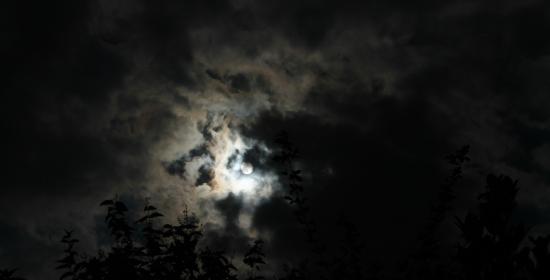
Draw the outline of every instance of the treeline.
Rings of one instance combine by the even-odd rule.
[[[296,219],[302,227],[310,253],[303,261],[289,265],[277,275],[268,275],[264,270],[267,259],[263,251],[263,240],[254,240],[240,261],[241,265],[235,265],[236,260],[230,259],[222,249],[200,246],[203,235],[199,219],[192,213],[184,211],[176,224],[162,224],[160,220],[163,215],[153,205],[145,205],[142,216],[136,222],[127,220],[127,206],[117,198],[103,201],[100,205],[106,208],[105,222],[112,240],[110,246],[94,255],[86,255],[78,252],[75,247],[78,242],[71,231],[67,231],[61,241],[65,246],[64,254],[56,268],[62,272],[60,279],[81,280],[118,280],[122,279],[145,280],[211,280],[242,279],[250,280],[273,279],[283,280],[334,279],[353,280],[402,279],[527,280],[550,279],[550,236],[529,236],[529,228],[514,217],[518,189],[517,182],[506,176],[487,175],[485,192],[479,195],[477,208],[463,217],[454,217],[460,236],[451,258],[443,258],[438,233],[441,223],[451,215],[455,186],[462,177],[462,166],[468,159],[468,146],[463,147],[447,157],[447,161],[453,166],[451,173],[441,185],[437,200],[433,205],[430,217],[418,239],[419,246],[417,252],[406,260],[407,265],[389,272],[378,265],[363,262],[363,241],[355,225],[343,217],[333,223],[344,232],[345,239],[340,242],[340,252],[329,251],[326,244],[335,242],[320,239],[315,221],[312,217],[304,191],[301,173],[294,165],[299,153],[284,133],[276,139],[279,149],[275,159],[279,163],[282,182],[286,189],[285,199],[293,206]],[[0,270],[0,280],[23,279],[16,276],[16,270]]]

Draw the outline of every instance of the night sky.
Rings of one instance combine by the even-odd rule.
[[[440,237],[450,253],[457,233],[453,218],[474,207],[488,174],[505,174],[519,181],[517,216],[533,226],[531,233],[550,233],[550,4],[546,1],[446,1],[434,0],[338,1],[166,0],[160,1],[124,0],[68,1],[7,1],[0,10],[2,63],[2,181],[0,189],[0,268],[19,268],[20,274],[33,279],[57,279],[60,273],[53,268],[63,249],[59,241],[65,229],[75,229],[81,251],[94,253],[107,242],[100,201],[117,195],[132,209],[141,210],[146,200],[160,208],[167,221],[175,221],[185,208],[197,214],[203,225],[206,245],[220,247],[237,256],[253,238],[263,237],[270,272],[306,254],[303,235],[287,201],[273,157],[277,150],[274,139],[284,130],[300,154],[296,164],[302,171],[305,193],[322,237],[330,248],[334,243],[333,221],[342,215],[357,226],[365,246],[364,260],[391,264],[413,252],[419,232],[428,218],[430,206],[451,168],[444,157],[465,145],[470,145],[470,160],[463,166],[464,178],[456,185],[452,216],[443,223]]]

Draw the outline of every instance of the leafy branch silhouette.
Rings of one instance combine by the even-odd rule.
[[[61,242],[65,244],[64,257],[58,261],[58,269],[63,271],[60,279],[137,279],[150,280],[155,279],[224,280],[237,279],[236,268],[221,250],[212,250],[208,248],[200,248],[198,244],[203,235],[202,230],[197,217],[185,210],[176,225],[166,224],[161,227],[157,227],[157,219],[164,217],[154,206],[147,204],[144,208],[144,215],[135,222],[140,234],[136,234],[137,230],[129,225],[126,218],[127,206],[121,201],[115,198],[110,200],[105,200],[100,205],[108,208],[105,220],[113,241],[108,251],[99,251],[97,256],[91,257],[79,254],[75,250],[75,246],[79,241],[73,237],[73,231],[67,231]]]
[[[517,207],[518,182],[505,175],[488,175],[484,192],[479,195],[477,209],[470,211],[463,217],[455,216],[456,229],[461,233],[452,259],[439,260],[440,243],[437,232],[441,224],[453,209],[452,204],[455,197],[455,187],[463,176],[463,164],[470,160],[468,156],[469,147],[465,146],[445,158],[453,167],[450,174],[440,186],[438,196],[431,210],[429,218],[418,239],[420,248],[413,268],[400,275],[393,273],[386,275],[378,263],[362,263],[362,256],[365,243],[361,238],[361,230],[343,215],[334,221],[334,228],[340,228],[344,234],[339,251],[327,251],[326,244],[334,244],[336,240],[321,240],[306,197],[301,170],[295,168],[299,153],[285,132],[277,136],[278,151],[275,158],[280,165],[280,173],[283,184],[286,188],[285,200],[293,207],[296,219],[301,226],[311,253],[300,261],[287,266],[273,278],[281,280],[330,279],[461,279],[484,280],[535,280],[550,279],[550,235],[540,236],[529,236],[529,228],[514,215]],[[202,226],[197,216],[185,209],[175,224],[161,224],[163,214],[154,206],[147,202],[140,218],[133,222],[128,221],[128,207],[116,196],[112,199],[101,202],[100,206],[106,208],[105,221],[112,243],[93,255],[78,253],[77,246],[79,241],[71,230],[66,230],[60,241],[64,247],[63,255],[57,262],[56,268],[61,272],[60,279],[85,280],[117,280],[124,279],[147,280],[267,280],[264,269],[267,262],[264,250],[264,240],[258,239],[253,241],[243,256],[241,266],[237,265],[219,248],[203,248],[200,244],[204,237]],[[1,269],[0,280],[24,280],[16,275],[16,269]],[[248,273],[239,273],[238,267],[245,267]],[[331,232],[330,238],[337,236]]]

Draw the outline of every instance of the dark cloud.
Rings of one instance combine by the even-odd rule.
[[[223,229],[216,228],[212,229],[207,228],[205,233],[207,245],[213,248],[220,248],[233,255],[236,254],[242,254],[247,247],[251,239],[241,228],[239,225],[239,216],[243,211],[244,205],[242,198],[233,194],[229,194],[226,198],[220,200],[215,203],[215,209],[219,211],[224,222]]]
[[[295,221],[295,217],[292,211],[292,207],[280,196],[264,202],[257,208],[252,221],[255,228],[265,235],[276,236],[266,243],[266,248],[268,256],[273,256],[274,261],[279,261],[287,263],[295,261],[299,261],[300,257],[308,253],[308,249],[301,228]]]
[[[260,169],[265,168],[266,164],[269,164],[270,156],[266,151],[259,146],[255,145],[250,149],[246,150],[243,155],[243,162],[247,162],[251,164],[256,168],[254,169]]]
[[[18,186],[5,191],[39,195],[75,192],[75,186],[80,185],[90,176],[112,178],[123,174],[116,174],[118,163],[108,142],[95,131],[96,121],[104,118],[103,110],[109,107],[109,95],[122,85],[122,79],[130,65],[116,52],[102,44],[87,28],[91,17],[88,4],[63,1],[55,5],[31,2],[14,4],[10,12],[12,37],[5,38],[10,43],[2,48],[6,58],[8,82],[3,84],[6,95],[2,105],[2,128],[8,148],[5,153],[4,180]]]
[[[209,77],[215,80],[222,81],[222,77],[215,71],[210,69],[207,69],[205,72]]]
[[[237,162],[240,152],[238,149],[234,151],[228,159],[226,166],[227,169],[231,169]]]
[[[207,143],[203,143],[191,149],[190,151],[179,158],[170,162],[163,162],[163,165],[166,171],[171,175],[176,175],[180,177],[185,177],[186,173],[186,167],[187,163],[196,159],[205,157],[210,159],[214,159],[214,157],[208,149]],[[198,179],[197,183],[196,185],[200,185],[198,181],[205,182],[209,182],[212,176],[208,175],[210,172],[206,165],[202,165],[199,170],[200,175],[202,179]],[[210,178],[206,181],[207,178]]]
[[[208,164],[204,164],[199,167],[198,172],[199,175],[195,183],[195,186],[199,186],[203,184],[209,184],[212,180],[214,177],[214,172],[212,168]]]
[[[215,205],[217,210],[221,212],[225,220],[225,230],[229,232],[236,232],[240,231],[238,224],[238,220],[240,212],[243,207],[243,203],[238,197],[233,194],[229,194],[225,199],[217,201]]]
[[[235,94],[244,93],[248,93],[255,89],[256,89],[263,93],[269,93],[271,92],[269,80],[260,74],[254,73],[225,73],[223,76],[215,70],[208,69],[204,72],[208,75],[208,77],[221,83],[225,86],[228,92]]]
[[[241,73],[237,73],[239,74],[232,75],[227,78],[230,82],[231,90],[234,92],[246,92],[250,91],[250,82],[248,78],[243,74]]]
[[[164,163],[164,166],[167,172],[171,175],[176,175],[182,177],[183,177],[185,173],[186,161],[186,157],[182,157],[180,158],[168,163]]]
[[[43,277],[47,277],[51,278],[55,277],[55,273],[50,269],[51,263],[44,262],[45,259],[49,259],[51,256],[50,252],[59,250],[58,246],[53,245],[55,237],[50,232],[49,242],[44,242],[29,234],[24,228],[11,224],[0,223],[0,229],[2,233],[2,238],[0,242],[0,258],[2,261],[2,265],[10,267],[18,267],[18,274],[24,277],[30,276],[34,276],[35,271],[43,271]],[[32,253],[32,257],[28,256]],[[16,240],[19,242],[14,242]]]
[[[148,188],[138,186],[158,180],[180,190],[212,181],[212,166],[199,161],[216,161],[214,145],[226,116],[235,115],[244,119],[227,126],[250,139],[252,149],[232,152],[263,172],[275,169],[261,143],[273,148],[273,139],[280,130],[286,130],[300,151],[299,164],[304,173],[306,191],[323,235],[329,240],[329,220],[342,211],[358,224],[370,251],[382,256],[386,252],[394,256],[407,253],[447,170],[442,156],[465,144],[472,145],[472,163],[458,195],[457,211],[464,211],[482,186],[485,173],[497,171],[517,177],[525,193],[520,202],[520,215],[537,224],[548,216],[546,193],[550,182],[548,154],[550,137],[548,99],[550,64],[550,29],[549,4],[543,1],[372,1],[180,1],[160,1],[105,1],[9,2],[2,11],[3,97],[0,107],[4,145],[0,210],[5,214],[0,217],[0,262],[32,270],[29,274],[41,275],[48,265],[37,265],[40,259],[54,259],[56,247],[45,241],[45,229],[84,226],[86,206],[95,207],[98,201],[116,192],[147,193]],[[271,198],[260,202],[252,218],[253,228],[272,237],[266,245],[275,258],[286,259],[306,250],[290,206],[283,199],[280,189]],[[214,205],[225,221],[228,232],[208,231],[209,240],[238,250],[250,240],[238,225],[239,214],[250,211],[240,197],[232,194]],[[169,206],[178,195],[156,192],[154,198]],[[32,251],[35,257],[24,258],[25,251]]]
[[[452,139],[454,135],[452,123],[424,103],[422,96],[416,96],[417,101],[407,100],[398,100],[393,97],[384,97],[374,102],[369,102],[369,97],[362,101],[351,99],[355,104],[348,107],[364,105],[361,119],[355,118],[356,124],[333,123],[308,114],[299,114],[283,117],[277,114],[267,114],[260,118],[254,129],[246,132],[249,137],[269,141],[274,138],[275,131],[287,130],[300,151],[300,160],[308,179],[307,188],[311,193],[307,194],[320,220],[335,219],[338,212],[348,213],[359,224],[366,239],[371,240],[370,249],[382,255],[389,246],[395,246],[395,251],[401,252],[414,241],[415,235],[401,236],[400,228],[406,227],[412,233],[425,220],[430,200],[438,185],[445,176],[445,168],[441,165],[443,156],[448,150],[454,150]],[[396,240],[382,246],[376,240]],[[339,105],[328,107],[339,111]]]

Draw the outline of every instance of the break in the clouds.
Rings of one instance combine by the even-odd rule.
[[[442,157],[465,143],[472,146],[472,162],[466,170],[468,176],[459,192],[459,210],[466,210],[479,189],[479,179],[489,172],[507,173],[521,182],[520,208],[544,229],[548,227],[550,114],[547,77],[550,73],[548,4],[543,1],[422,1],[414,3],[407,1],[130,1],[101,1],[11,2],[2,10],[4,62],[2,116],[4,176],[0,196],[0,264],[19,267],[26,273],[43,279],[55,277],[52,263],[58,256],[58,240],[63,228],[75,228],[89,251],[101,246],[99,201],[118,194],[138,208],[148,199],[165,213],[167,219],[174,219],[186,206],[202,217],[211,242],[221,242],[236,250],[253,236],[266,236],[268,255],[288,261],[301,250],[289,206],[284,202],[275,169],[269,160],[275,134],[286,129],[301,152],[300,162],[314,213],[320,220],[340,212],[350,213],[365,237],[368,249],[379,254],[383,245],[405,255],[412,241],[400,235],[404,228],[414,232],[425,218],[428,206],[446,171]],[[253,166],[250,175],[242,170],[244,162]]]

